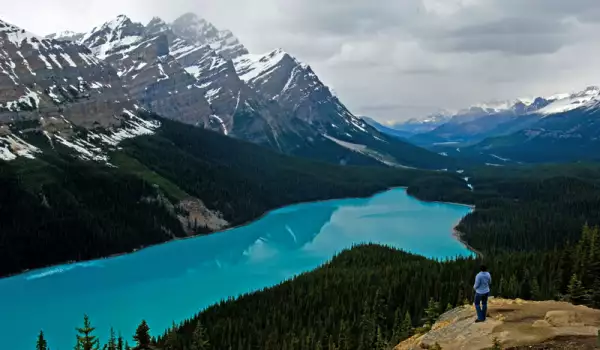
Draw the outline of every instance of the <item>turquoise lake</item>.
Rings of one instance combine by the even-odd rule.
[[[134,253],[106,259],[51,267],[0,280],[0,342],[5,350],[24,350],[34,348],[37,334],[42,328],[52,350],[72,350],[75,338],[75,327],[80,326],[84,312],[88,314],[100,337],[104,342],[111,326],[122,333],[130,343],[135,328],[143,318],[148,321],[153,335],[159,335],[174,322],[178,322],[223,299],[274,285],[297,274],[311,270],[329,260],[338,252],[357,244],[370,242],[384,244],[429,257],[442,259],[473,254],[452,237],[452,229],[471,209],[462,205],[423,202],[408,196],[404,189],[393,189],[365,199],[345,199],[295,205],[275,210],[249,225],[206,236],[172,242],[148,248]]]

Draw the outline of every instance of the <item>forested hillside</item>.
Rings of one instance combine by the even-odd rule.
[[[598,227],[597,206],[592,199],[600,198],[599,167],[593,164],[513,168],[492,171],[486,168],[470,170],[475,191],[463,190],[461,184],[452,180],[439,187],[436,177],[425,177],[415,183],[412,193],[432,199],[439,197],[477,204],[475,212],[464,219],[460,226],[465,241],[483,254],[483,258],[463,258],[446,262],[438,262],[390,248],[372,245],[356,247],[342,253],[320,268],[274,287],[214,305],[154,340],[147,340],[159,349],[386,349],[415,332],[415,327],[428,327],[444,309],[472,301],[473,278],[482,260],[493,274],[493,295],[539,300],[558,299],[600,308],[600,231]]]
[[[125,252],[190,234],[211,231],[205,227],[194,227],[192,231],[176,217],[186,209],[178,205],[182,200],[193,198],[201,200],[208,209],[220,214],[231,225],[239,225],[255,219],[269,210],[293,203],[334,198],[367,196],[394,186],[407,186],[428,172],[406,169],[342,166],[286,156],[253,144],[165,119],[156,134],[138,137],[121,143],[119,149],[108,156],[113,166],[80,160],[72,155],[67,148],[49,145],[42,134],[29,133],[27,140],[45,150],[35,159],[20,158],[11,162],[0,162],[0,276],[65,261],[89,259]],[[448,178],[458,178],[447,173]]]

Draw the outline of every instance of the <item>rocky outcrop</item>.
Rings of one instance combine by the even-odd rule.
[[[475,350],[492,348],[495,339],[502,348],[519,347],[548,344],[559,344],[565,340],[574,345],[581,345],[592,344],[596,338],[600,329],[600,311],[581,306],[576,306],[565,302],[545,301],[536,302],[532,301],[498,299],[492,298],[489,303],[488,318],[484,323],[475,323],[475,311],[472,305],[456,308],[442,315],[429,332],[413,336],[395,347],[395,350],[410,350],[433,348],[437,343],[443,350]]]

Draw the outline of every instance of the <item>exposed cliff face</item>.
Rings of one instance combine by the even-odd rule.
[[[428,333],[416,335],[396,346],[395,350],[429,349],[437,343],[445,350],[459,349],[464,350],[473,350],[488,349],[492,347],[496,338],[502,348],[516,347],[541,346],[548,349],[561,348],[561,344],[570,344],[576,348],[588,348],[587,346],[594,343],[600,328],[600,311],[581,306],[575,306],[569,303],[550,301],[535,302],[531,301],[498,299],[492,298],[489,303],[488,312],[488,319],[482,323],[475,323],[475,311],[472,305],[457,308],[443,314]]]

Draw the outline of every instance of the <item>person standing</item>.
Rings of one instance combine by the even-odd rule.
[[[477,318],[475,322],[484,322],[486,318],[487,312],[487,304],[490,291],[491,280],[491,276],[487,269],[485,265],[481,265],[480,271],[476,276],[474,285],[475,297],[475,306],[477,313]]]

